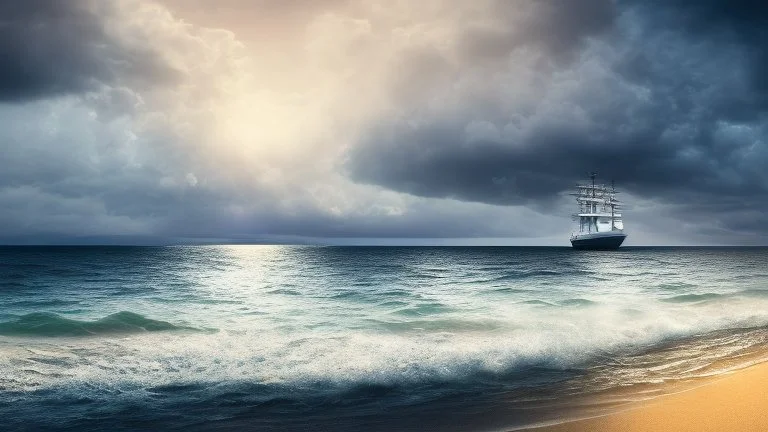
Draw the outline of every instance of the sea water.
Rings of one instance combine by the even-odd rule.
[[[585,415],[663,391],[664,384],[696,379],[762,361],[768,349],[768,248],[626,248],[610,252],[575,251],[567,248],[238,246],[182,246],[174,247],[1,247],[0,259],[0,430],[486,430],[509,429]]]

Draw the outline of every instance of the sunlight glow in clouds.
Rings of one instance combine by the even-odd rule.
[[[0,236],[7,242],[109,241],[250,240],[361,238],[517,238],[508,242],[566,244],[571,202],[562,194],[590,169],[617,180],[638,206],[626,210],[631,242],[744,243],[765,241],[765,197],[768,190],[765,113],[768,88],[754,79],[766,58],[746,16],[709,15],[720,3],[706,1],[698,10],[681,0],[664,5],[612,0],[446,2],[222,0],[218,2],[171,0],[72,1],[38,0],[0,5],[0,51],[12,66],[0,73],[0,117],[7,126],[0,133]],[[716,31],[701,35],[696,24],[718,19]],[[740,195],[739,205],[710,205]]]

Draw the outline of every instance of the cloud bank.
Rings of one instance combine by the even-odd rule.
[[[124,0],[114,2],[37,0],[28,2],[0,2],[0,56],[8,66],[0,72],[0,210],[0,240],[5,243],[56,242],[313,241],[352,238],[511,238],[510,242],[566,244],[571,203],[563,194],[593,169],[627,191],[627,227],[634,244],[667,242],[748,244],[765,243],[768,236],[768,167],[766,8],[754,2],[690,1],[641,2],[636,0],[426,2],[223,0],[219,2]]]

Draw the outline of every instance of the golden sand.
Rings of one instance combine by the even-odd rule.
[[[698,387],[678,393],[668,395],[631,405],[628,409],[606,416],[532,429],[531,432],[580,432],[584,431],[599,432],[634,432],[663,431],[720,432],[733,431],[756,432],[768,432],[768,362],[718,377]]]

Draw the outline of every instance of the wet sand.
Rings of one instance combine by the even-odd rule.
[[[580,432],[585,431],[600,432],[693,431],[699,432],[716,431],[768,431],[768,363],[762,363],[745,369],[714,378],[694,388],[645,401],[631,404],[627,408],[605,416],[530,429],[533,432]]]

